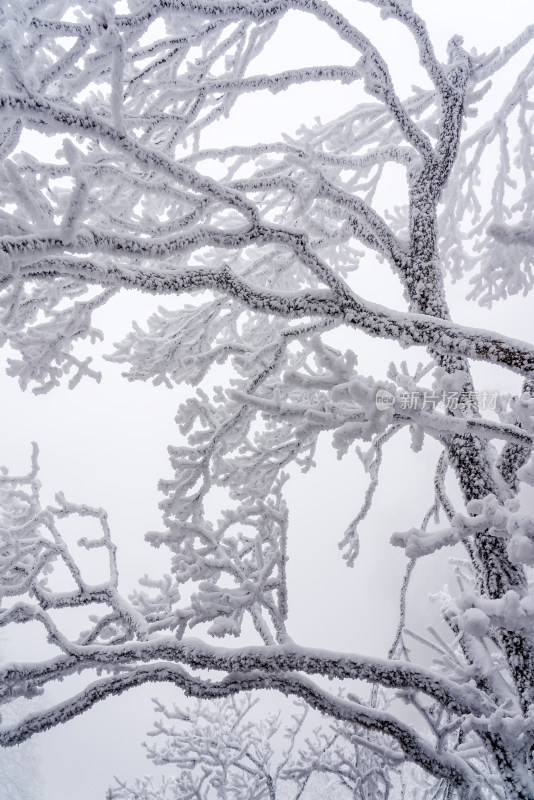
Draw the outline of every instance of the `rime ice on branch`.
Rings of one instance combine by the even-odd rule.
[[[422,797],[527,799],[534,797],[532,705],[534,654],[530,631],[534,605],[526,574],[534,562],[534,523],[515,503],[519,479],[531,480],[534,346],[501,333],[459,325],[449,318],[442,268],[475,270],[473,294],[486,304],[532,287],[533,26],[488,55],[465,50],[460,37],[452,37],[443,64],[410,0],[360,0],[378,8],[386,26],[404,26],[426,76],[424,87],[401,99],[385,57],[353,21],[322,0],[127,1],[121,14],[106,0],[75,7],[65,0],[22,1],[0,9],[0,137],[2,201],[0,205],[0,343],[12,349],[8,372],[36,393],[52,390],[70,373],[69,386],[100,376],[78,344],[103,336],[92,324],[92,313],[124,288],[162,295],[197,294],[177,310],[161,309],[117,345],[109,360],[125,365],[128,379],[197,386],[197,391],[178,411],[182,443],[169,449],[173,476],[161,481],[164,530],[146,535],[150,543],[170,550],[170,574],[144,580],[129,601],[119,593],[114,548],[104,512],[58,498],[56,507],[41,507],[36,452],[29,476],[0,476],[2,624],[39,622],[57,654],[44,662],[7,664],[0,669],[2,701],[39,696],[49,683],[78,672],[88,678],[82,692],[0,731],[1,744],[9,746],[71,718],[109,696],[149,681],[170,682],[197,698],[222,698],[265,687],[293,695],[330,717],[383,764],[386,787],[401,758],[426,772]],[[371,477],[363,505],[339,539],[349,566],[358,557],[358,526],[371,506],[387,441],[408,427],[416,451],[427,433],[441,443],[433,504],[422,525],[392,539],[409,557],[395,640],[386,659],[300,647],[291,640],[286,567],[290,529],[283,491],[290,465],[312,469],[319,435],[327,431],[340,457],[366,442],[371,448],[361,457]],[[214,149],[204,145],[204,133],[232,113],[246,95],[334,81],[350,86],[356,105],[340,117],[270,142]],[[411,663],[407,644],[406,597],[413,568],[424,555],[454,543],[466,546],[455,596],[444,596],[442,613],[450,629],[450,642],[436,633],[437,670]],[[254,62],[292,12],[335,34],[349,53],[342,63],[261,73]],[[429,350],[430,362],[412,375],[405,363],[373,378],[360,373],[355,352],[333,346],[330,332],[346,329]],[[523,394],[495,406],[498,419],[483,416],[469,370],[472,359],[496,364],[524,377]],[[96,534],[81,547],[101,549],[108,559],[100,584],[88,583],[61,522],[78,514],[93,520]],[[403,286],[405,306],[397,310],[372,303],[359,293],[357,266],[374,257],[381,277],[389,267]],[[491,77],[522,61],[504,99],[488,120],[471,119],[491,91]],[[393,165],[404,174],[407,204],[405,209],[383,209],[378,199]],[[48,161],[26,150],[25,130],[58,137],[57,153]],[[318,675],[370,684],[368,699],[326,690]],[[78,638],[61,631],[55,609],[89,610]],[[227,365],[234,378],[208,395],[201,383],[214,365]],[[229,506],[215,523],[204,512],[209,493],[223,486]],[[455,474],[468,509],[453,509],[444,487],[448,469]],[[238,639],[232,648],[190,638],[191,631]],[[67,569],[74,585],[69,591],[54,591],[54,572]],[[259,645],[245,648],[240,639],[244,619],[252,624]],[[446,409],[403,399],[407,395],[447,399]],[[392,697],[410,704],[410,716],[386,710]],[[444,512],[449,527],[427,533],[431,518]],[[489,158],[491,192],[478,184]],[[377,407],[378,392],[394,401],[386,410]],[[504,441],[499,456],[491,441]]]
[[[248,800],[252,797],[275,799],[280,796],[318,798],[329,792],[340,798],[353,797],[356,790],[363,788],[379,800],[386,797],[391,787],[389,769],[399,778],[400,755],[391,750],[388,768],[384,768],[384,751],[370,752],[360,746],[361,732],[349,725],[335,724],[327,728],[316,724],[311,735],[308,729],[316,720],[310,719],[309,708],[303,702],[296,702],[287,709],[267,712],[258,705],[259,699],[248,693],[242,696],[226,698],[218,702],[200,701],[180,707],[167,708],[155,700],[157,719],[149,735],[153,743],[145,743],[149,759],[157,766],[172,766],[176,774],[159,780],[145,776],[131,785],[117,778],[115,788],[109,790],[109,800],[174,800],[194,796],[201,800],[213,800],[223,791],[234,800]],[[283,744],[277,742],[283,733]]]

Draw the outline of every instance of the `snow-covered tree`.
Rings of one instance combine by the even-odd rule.
[[[39,764],[33,742],[21,744],[14,748],[4,749],[0,752],[0,796],[12,800],[43,800],[42,787],[39,781]]]
[[[0,797],[12,800],[43,800],[42,783],[40,776],[40,761],[37,742],[33,739],[20,744],[12,748],[3,748],[0,752]],[[3,713],[3,722],[15,723],[17,718],[21,716],[16,703],[13,707]]]
[[[203,800],[222,798],[229,800],[310,800],[328,795],[342,800],[356,797],[381,799],[388,796],[389,783],[380,757],[359,744],[360,739],[353,726],[334,724],[330,726],[316,725],[310,730],[309,707],[298,701],[291,706],[266,713],[258,708],[260,697],[248,693],[215,701],[197,700],[193,705],[169,707],[155,700],[158,717],[149,736],[155,737],[156,745],[145,743],[148,756],[154,765],[171,767],[171,773],[159,779],[147,775],[131,783],[116,778],[116,786],[108,791],[110,800],[187,800],[194,797]]]
[[[54,508],[41,503],[36,449],[28,476],[0,476],[2,624],[42,625],[57,654],[50,658],[1,666],[0,694],[4,702],[41,695],[48,684],[78,673],[87,683],[79,692],[0,730],[0,742],[7,747],[82,713],[99,700],[147,682],[170,682],[195,698],[221,698],[264,687],[298,697],[336,722],[368,731],[361,741],[387,763],[409,762],[427,772],[429,797],[533,798],[534,601],[527,575],[534,562],[534,520],[518,505],[519,480],[533,481],[534,346],[501,332],[466,326],[451,320],[443,275],[472,271],[472,298],[486,305],[530,289],[533,282],[533,25],[488,53],[478,53],[456,35],[439,57],[414,0],[368,0],[348,3],[345,12],[322,0],[86,0],[5,0],[0,11],[0,145],[2,177],[0,215],[0,341],[12,349],[8,372],[36,393],[99,376],[83,346],[101,337],[91,314],[124,288],[163,297],[194,293],[194,299],[140,321],[110,357],[134,380],[198,385],[222,364],[228,377],[222,389],[208,382],[179,409],[178,424],[187,441],[169,449],[173,476],[161,482],[164,530],[146,537],[170,552],[170,572],[141,586],[128,600],[119,591],[115,549],[104,511],[58,498]],[[325,651],[293,642],[288,614],[287,543],[291,533],[283,494],[289,468],[311,469],[320,435],[327,432],[340,457],[367,443],[361,458],[371,477],[364,503],[339,539],[348,566],[358,557],[358,526],[371,505],[386,441],[409,427],[415,451],[427,434],[440,443],[432,508],[421,526],[391,537],[408,557],[398,632],[387,658]],[[251,145],[236,143],[216,148],[218,126],[239,117],[248,97],[328,82],[345,83],[351,104],[337,119],[302,126],[297,134]],[[455,543],[464,548],[466,558],[457,560],[457,587],[441,595],[449,639],[436,632],[434,667],[411,662],[405,636],[405,598],[414,565],[432,552]],[[372,377],[359,373],[353,332],[427,350],[429,363],[415,370],[402,363]],[[413,87],[406,97],[380,48],[360,28],[362,11],[377,11],[401,50],[418,54]],[[318,64],[276,71],[276,36],[297,19],[315,25]],[[88,517],[101,531],[81,546],[108,554],[109,572],[97,585],[88,580],[62,527],[64,518]],[[471,365],[487,361],[523,378],[521,392],[493,400],[472,384]],[[356,268],[369,262],[403,288],[404,299],[396,309],[369,301]],[[58,611],[90,612],[84,633],[77,637]],[[339,63],[323,63],[320,44],[327,35],[338,40]],[[212,490],[228,500],[217,522],[205,509]],[[356,679],[370,685],[370,698],[358,701],[350,692]],[[255,647],[240,640],[244,620],[259,637]],[[58,141],[55,157],[41,156],[43,136]],[[272,69],[265,75],[254,63],[270,50]],[[348,684],[341,696],[320,675]],[[451,502],[452,474],[465,503]],[[72,584],[63,590],[54,576],[68,573]],[[406,205],[395,204],[401,174]],[[209,637],[238,637],[220,647]],[[429,523],[441,513],[446,523]]]

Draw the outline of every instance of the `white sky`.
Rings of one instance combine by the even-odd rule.
[[[69,500],[107,508],[119,555],[121,578],[129,589],[141,573],[158,570],[162,556],[143,542],[144,531],[160,528],[156,484],[159,477],[169,475],[166,444],[178,442],[178,432],[173,420],[178,404],[191,393],[190,387],[167,388],[123,381],[116,365],[103,364],[104,377],[101,385],[85,380],[72,392],[60,389],[40,397],[21,392],[14,381],[1,376],[0,461],[16,472],[27,471],[31,440],[39,442],[44,496],[51,501],[55,492],[62,489]],[[388,649],[397,620],[393,614],[405,557],[387,544],[391,532],[416,525],[432,499],[433,468],[438,448],[432,444],[421,458],[408,450],[406,438],[390,450],[373,511],[362,529],[361,568],[347,569],[336,546],[348,521],[355,515],[367,483],[354,456],[338,462],[325,443],[318,469],[305,476],[294,476],[287,490],[291,511],[289,578],[291,634],[301,643],[326,648],[382,653]],[[146,687],[114,699],[54,731],[38,736],[45,800],[94,800],[102,798],[115,773],[125,779],[151,771],[139,746],[152,722],[150,696],[176,699],[175,689]],[[227,122],[219,127],[213,141],[222,146],[240,139],[243,143],[279,138],[281,131],[293,132],[301,122],[333,116],[353,102],[354,88],[331,84],[326,87],[299,88],[277,95],[245,96]],[[463,33],[466,47],[487,51],[512,39],[531,19],[531,3],[524,0],[449,0],[414,0],[414,8],[426,18],[440,56],[452,33]],[[342,63],[345,59],[337,41],[315,23],[305,29],[293,13],[282,25],[278,36],[257,63],[257,72],[278,71],[307,64]],[[377,25],[377,9],[359,6],[357,22],[389,56],[392,74],[401,95],[423,79],[407,35],[391,22]],[[452,312],[457,321],[493,328],[523,339],[530,339],[533,325],[526,304],[517,298],[489,312],[464,304],[465,286],[452,290]],[[152,300],[136,293],[113,303],[98,316],[109,345],[127,332],[131,318],[143,323]],[[376,364],[399,358],[400,351],[389,342],[372,342],[356,333],[343,347],[356,346],[362,373],[372,374]],[[389,290],[375,275],[376,265],[370,262],[357,273],[362,295],[402,308],[395,282]],[[417,575],[412,596],[417,602],[447,577],[442,558],[435,558]],[[33,657],[36,641],[17,635],[0,640],[1,655],[8,660]],[[483,388],[517,389],[519,384],[496,367],[475,367]],[[329,583],[317,592],[317,575],[321,571]],[[337,5],[348,14],[355,3],[338,1]]]

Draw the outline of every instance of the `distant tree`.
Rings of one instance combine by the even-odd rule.
[[[328,794],[337,798],[384,798],[388,795],[389,782],[383,761],[358,742],[363,740],[348,726],[316,726],[312,731],[307,720],[309,708],[301,702],[285,710],[289,718],[285,722],[282,710],[257,720],[259,698],[247,693],[243,696],[213,701],[197,700],[194,705],[169,708],[155,700],[159,717],[149,735],[163,741],[155,745],[145,744],[149,759],[156,765],[173,767],[176,772],[158,780],[148,775],[131,784],[116,778],[117,786],[108,792],[109,800],[175,800],[225,798],[229,800],[298,800],[308,800]]]
[[[40,762],[38,746],[36,740],[30,740],[12,748],[0,750],[0,798],[8,800],[43,800],[42,783],[40,773]],[[15,708],[9,708],[6,713],[2,713],[2,721],[13,725],[21,715],[20,711],[14,703]]]
[[[118,590],[115,552],[104,511],[58,499],[56,508],[40,504],[36,451],[30,475],[0,477],[2,624],[38,622],[58,652],[52,659],[5,665],[0,671],[2,700],[38,696],[48,684],[78,672],[88,680],[83,691],[0,731],[1,744],[9,746],[82,713],[98,701],[149,681],[167,681],[198,698],[220,698],[266,686],[302,699],[334,721],[363,728],[379,739],[383,763],[405,759],[430,775],[427,798],[534,798],[532,696],[534,687],[533,600],[527,575],[534,562],[534,522],[517,504],[518,479],[534,480],[531,460],[534,347],[500,333],[457,324],[450,318],[443,273],[474,269],[472,296],[487,304],[531,288],[533,281],[533,25],[487,55],[466,49],[457,35],[449,42],[445,64],[436,54],[424,22],[409,0],[366,0],[348,5],[349,20],[324,0],[129,0],[75,4],[68,0],[7,0],[0,12],[0,151],[2,162],[0,221],[0,340],[15,351],[8,370],[23,387],[46,393],[70,374],[69,385],[98,374],[77,348],[80,340],[100,338],[90,315],[123,288],[163,296],[202,291],[193,304],[152,316],[146,329],[137,324],[110,359],[128,366],[128,379],[197,385],[216,363],[233,371],[226,388],[202,389],[179,409],[179,426],[188,443],[169,448],[173,477],[162,482],[164,532],[148,534],[149,543],[170,549],[171,573],[146,583],[129,601]],[[294,644],[288,632],[286,466],[312,467],[319,435],[328,431],[340,458],[362,441],[371,447],[362,457],[371,477],[365,501],[341,539],[348,565],[358,557],[358,525],[370,506],[386,441],[408,426],[416,451],[427,433],[441,443],[433,506],[422,526],[392,537],[409,558],[397,637],[388,658],[336,653]],[[328,80],[349,84],[354,108],[275,142],[203,149],[203,132],[234,112],[247,93],[272,92]],[[451,641],[437,638],[438,669],[410,662],[405,644],[405,596],[413,565],[432,551],[458,542],[466,549],[455,592],[442,598]],[[346,62],[255,74],[254,62],[290,11],[331,32],[354,54]],[[421,63],[411,96],[401,100],[384,56],[357,26],[363,5],[375,6],[394,34],[409,33]],[[402,363],[371,379],[359,373],[355,351],[332,346],[332,332],[357,331],[409,347],[424,346],[431,361],[413,374]],[[110,574],[98,585],[88,582],[60,528],[64,517],[93,518],[101,533],[81,544],[109,553]],[[496,402],[497,419],[483,414],[492,402],[474,387],[470,370],[472,360],[494,363],[525,379],[519,395]],[[392,274],[404,289],[405,306],[394,310],[364,299],[356,267],[376,256],[379,281]],[[244,618],[252,622],[260,645],[223,647],[185,635],[196,627],[212,637],[240,636]],[[379,686],[361,703],[326,689],[316,675]],[[78,639],[60,628],[58,609],[91,609],[89,627]],[[24,131],[62,136],[56,159],[43,159]],[[204,500],[218,486],[228,491],[228,507],[215,524],[204,512]],[[402,171],[407,206],[389,209],[388,188]],[[453,507],[444,487],[448,469],[455,475],[465,503]],[[73,588],[60,591],[49,575],[66,566]],[[491,80],[502,72],[509,89],[491,103]],[[432,513],[448,518],[442,529],[427,531]],[[480,106],[486,121],[471,120]],[[482,3],[480,25],[490,13]]]
[[[28,744],[24,743],[8,750],[4,749],[0,752],[0,797],[10,800],[42,800],[43,796],[39,780],[39,763],[33,743]]]

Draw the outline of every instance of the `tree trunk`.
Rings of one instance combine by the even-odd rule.
[[[437,223],[436,206],[443,183],[439,163],[429,163],[424,167],[410,193],[410,214],[411,254],[410,265],[403,277],[411,311],[450,320],[450,315],[445,299],[437,243]],[[473,545],[469,550],[481,595],[494,599],[501,598],[507,591],[514,590],[522,597],[527,589],[527,581],[523,567],[510,563],[504,541],[485,533],[475,535]],[[443,436],[443,443],[460,485],[465,502],[491,495],[502,496],[493,473],[485,442],[470,435]],[[500,628],[498,635],[522,713],[526,715],[531,704],[534,681],[534,649],[531,643],[523,634]],[[510,799],[533,800],[528,789],[522,790],[517,779],[528,772],[529,754],[522,753],[519,760],[508,753],[505,745],[499,736],[488,735],[485,739],[510,794]],[[462,372],[462,392],[474,391],[468,361],[460,356],[444,356],[429,348],[431,355],[449,374]],[[509,487],[514,486],[513,471],[527,458],[523,448],[513,446],[501,461],[507,472],[503,476]]]

